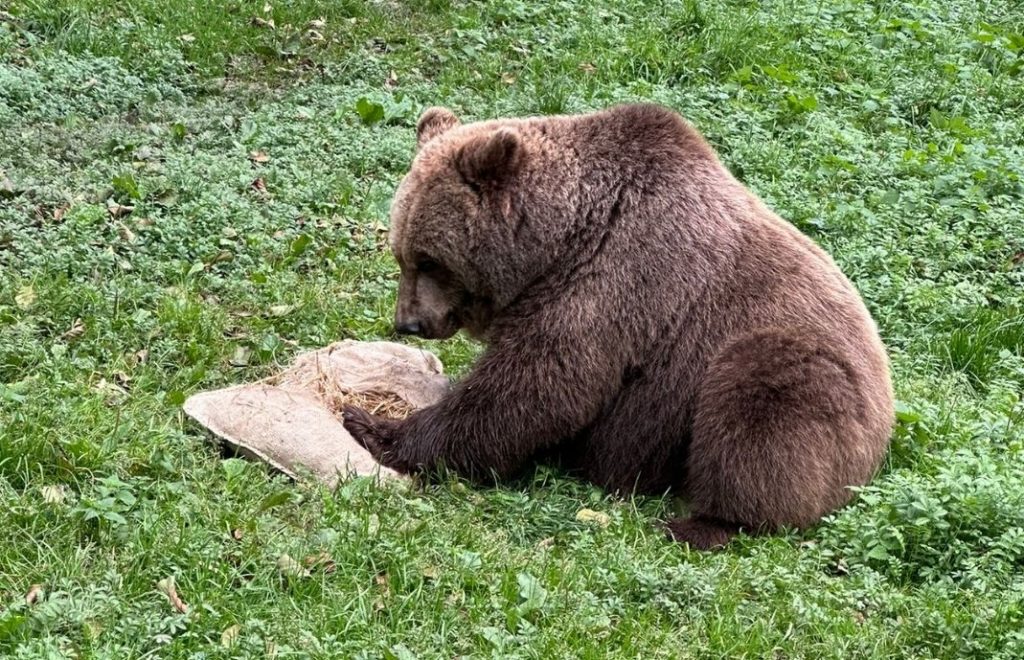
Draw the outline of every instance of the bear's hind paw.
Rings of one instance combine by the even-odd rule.
[[[739,531],[739,526],[727,522],[701,516],[695,516],[688,518],[677,518],[668,521],[666,525],[666,533],[669,539],[677,542],[686,543],[693,549],[702,550],[719,550],[724,548]]]

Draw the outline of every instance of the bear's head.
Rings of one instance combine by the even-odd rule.
[[[401,270],[395,323],[397,332],[436,339],[450,337],[462,327],[476,337],[484,337],[493,319],[524,290],[552,258],[543,236],[550,228],[538,231],[545,218],[565,216],[557,199],[568,199],[568,194],[551,195],[543,192],[553,184],[538,185],[538,173],[558,177],[558,164],[547,162],[542,138],[527,120],[503,120],[462,125],[450,110],[430,107],[421,117],[417,126],[417,153],[410,170],[397,189],[391,210],[390,246]]]

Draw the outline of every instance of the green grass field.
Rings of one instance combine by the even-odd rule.
[[[568,2],[409,0],[404,2],[12,0],[0,12],[0,657],[248,657],[1013,658],[1024,657],[1024,10],[1015,0],[724,0]],[[654,524],[677,505],[667,498],[620,501],[543,468],[518,483],[480,490],[455,481],[413,490],[352,479],[333,492],[276,476],[260,465],[222,455],[180,412],[189,393],[264,376],[302,350],[343,338],[389,338],[397,270],[385,248],[389,196],[411,159],[415,118],[426,105],[445,104],[467,118],[583,111],[629,100],[653,100],[677,108],[703,131],[738,177],[832,254],[862,292],[891,351],[900,412],[890,457],[880,477],[849,506],[813,529],[774,538],[742,539],[723,553],[705,555],[665,542]],[[466,339],[430,344],[454,375],[465,372],[478,349]],[[575,520],[581,507],[609,515],[606,528]],[[174,607],[164,591],[170,577],[187,609]]]

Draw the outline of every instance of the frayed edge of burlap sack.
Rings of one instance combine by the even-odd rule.
[[[257,459],[294,478],[306,471],[332,488],[340,479],[353,474],[395,479],[399,474],[381,466],[351,437],[341,421],[340,410],[345,405],[355,405],[379,415],[401,418],[415,410],[436,403],[448,389],[448,382],[438,358],[431,353],[396,343],[343,341],[297,357],[292,365],[280,373],[254,383],[195,394],[183,406],[186,414],[239,454]]]

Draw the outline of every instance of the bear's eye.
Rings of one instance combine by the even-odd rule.
[[[429,273],[434,272],[440,269],[440,265],[434,260],[427,258],[421,258],[416,263],[417,270],[421,273]]]

